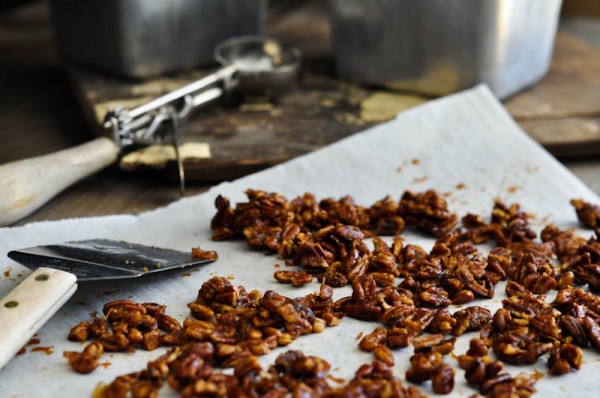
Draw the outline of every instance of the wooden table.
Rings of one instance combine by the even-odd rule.
[[[38,2],[0,16],[0,163],[6,162],[43,154],[70,147],[91,139],[93,135],[89,126],[84,119],[54,48],[46,3]],[[179,198],[178,188],[175,182],[152,173],[126,173],[112,167],[72,187],[58,196],[40,210],[18,223],[22,224],[34,221],[125,213],[137,213],[166,205]],[[564,164],[595,191],[600,194],[600,158],[584,158],[564,160]],[[562,29],[600,48],[598,29],[600,22],[590,28],[575,21],[566,21]],[[188,195],[200,193],[211,187],[209,183],[190,182],[187,186]],[[564,117],[564,123],[570,123],[569,117]]]

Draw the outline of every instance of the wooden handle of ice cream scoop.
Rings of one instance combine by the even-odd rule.
[[[17,221],[36,210],[64,189],[77,182],[111,164],[117,159],[118,149],[114,142],[107,138],[99,138],[90,142],[71,148],[50,154],[0,165],[0,225],[7,225]]]

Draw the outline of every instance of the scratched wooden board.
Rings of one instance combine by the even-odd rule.
[[[274,102],[259,102],[233,96],[196,112],[187,125],[182,135],[182,142],[200,142],[210,146],[210,157],[185,159],[186,178],[207,181],[232,179],[301,155],[348,136],[389,118],[393,113],[425,100],[408,94],[387,93],[396,101],[386,101],[387,112],[372,113],[366,105],[383,92],[381,88],[363,86],[335,79],[328,22],[320,1],[287,10],[269,21],[267,33],[296,46],[303,52],[303,69],[297,87]],[[558,32],[553,62],[548,75],[531,88],[506,101],[507,108],[525,130],[555,155],[565,157],[600,154],[600,49],[583,42],[563,29]],[[69,73],[85,113],[92,125],[98,126],[106,110],[115,105],[132,107],[205,75],[210,69],[200,69],[142,82],[123,81],[87,70],[70,67]],[[131,162],[121,167],[130,170],[156,168],[168,174],[173,172],[173,162],[167,163],[167,167]]]

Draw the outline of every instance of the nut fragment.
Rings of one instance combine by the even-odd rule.
[[[281,283],[291,283],[293,286],[298,287],[312,282],[312,275],[308,273],[304,272],[296,271],[289,271],[281,270],[279,271],[275,271],[274,278]]]
[[[97,342],[93,342],[88,344],[81,353],[69,351],[64,351],[63,356],[68,359],[70,366],[77,372],[83,374],[89,373],[96,369],[99,365],[99,359],[103,353],[103,345]]]
[[[550,353],[548,361],[548,368],[551,374],[556,375],[569,373],[572,369],[579,370],[582,362],[582,354],[580,348],[571,344],[566,343],[553,349]]]
[[[600,206],[589,203],[581,199],[572,199],[571,202],[576,211],[577,216],[580,222],[584,225],[589,228],[595,228],[600,227]]]

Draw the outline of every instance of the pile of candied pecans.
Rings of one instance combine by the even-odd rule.
[[[581,368],[582,349],[590,346],[600,351],[600,298],[578,286],[587,286],[592,293],[600,291],[600,229],[589,239],[578,237],[572,229],[562,230],[551,224],[542,230],[539,241],[529,222],[529,216],[516,205],[494,204],[489,223],[480,216],[469,214],[461,219],[449,211],[446,201],[433,190],[422,193],[405,192],[398,202],[386,197],[367,208],[353,203],[352,198],[316,200],[311,193],[290,201],[278,194],[249,189],[247,202],[231,207],[229,200],[220,196],[216,200],[217,212],[211,223],[214,240],[245,239],[251,248],[277,254],[297,270],[278,270],[273,274],[277,281],[301,287],[315,278],[322,283],[319,291],[294,300],[270,291],[263,294],[232,285],[226,278],[212,278],[203,285],[196,300],[188,305],[193,315],[181,324],[166,315],[164,306],[123,301],[106,304],[103,317],[77,325],[68,338],[79,341],[96,337],[81,353],[64,353],[75,370],[84,373],[97,368],[102,351],[126,351],[138,347],[151,350],[161,345],[174,346],[163,358],[149,364],[147,370],[116,379],[102,390],[102,397],[151,396],[166,382],[184,396],[308,396],[405,397],[422,396],[413,386],[407,389],[390,372],[395,360],[392,350],[413,346],[414,352],[405,379],[418,385],[429,380],[435,394],[447,394],[453,390],[455,371],[443,358],[453,351],[457,335],[479,330],[480,337],[471,341],[469,350],[456,358],[468,384],[487,397],[529,396],[535,392],[536,374],[511,375],[502,371],[504,364],[533,364],[546,354],[549,373],[559,375]],[[382,323],[360,341],[359,349],[373,353],[376,361],[359,369],[354,379],[342,387],[331,388],[325,379],[330,365],[321,359],[291,351],[281,355],[265,373],[255,358],[304,334],[321,332],[327,326],[336,326],[343,316]],[[446,307],[494,297],[495,286],[505,279],[507,298],[494,314],[482,306],[468,306],[451,313]],[[581,222],[591,228],[599,228],[600,208],[575,198],[572,203]],[[437,239],[430,253],[416,245],[406,244],[399,235],[407,228],[415,228]],[[303,370],[297,374],[280,364],[291,359],[312,362],[321,376]],[[352,286],[352,296],[332,300],[332,287]],[[475,246],[487,242],[495,245],[486,257]],[[234,367],[233,377],[215,372],[213,367]],[[558,291],[555,301],[546,303],[544,295],[552,290]],[[181,361],[206,369],[182,370]],[[373,251],[363,239],[372,237]],[[388,245],[380,236],[394,236]],[[202,358],[185,360],[190,354]]]

